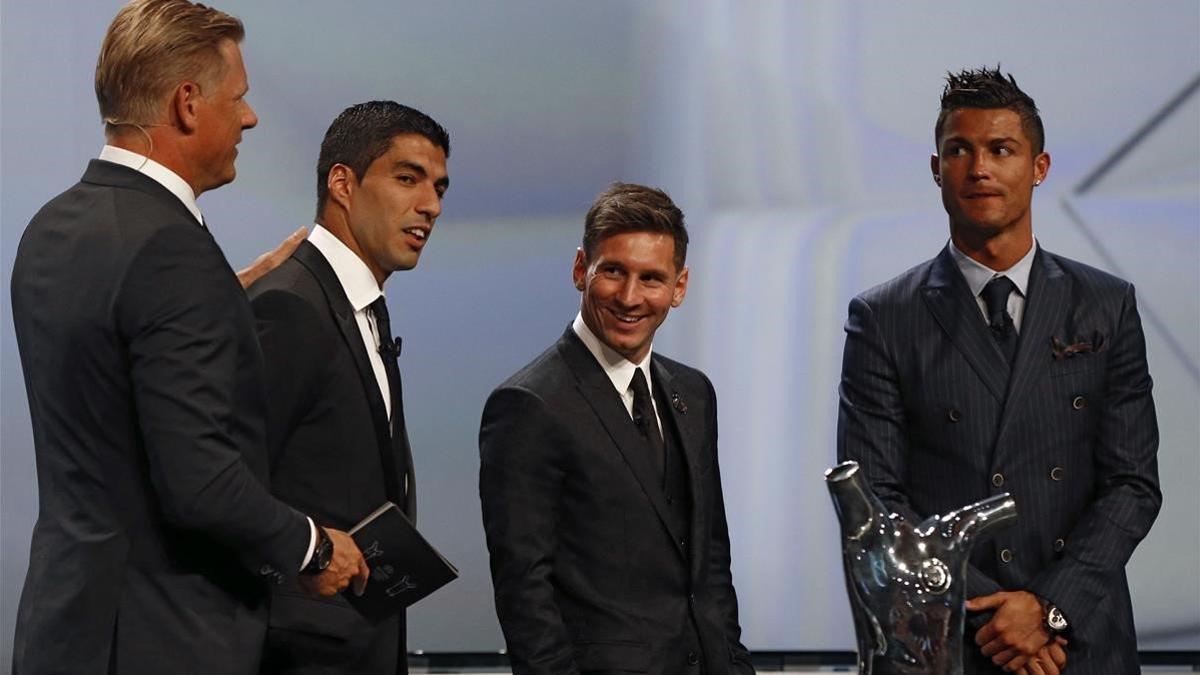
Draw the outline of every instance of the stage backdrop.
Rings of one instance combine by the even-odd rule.
[[[720,398],[721,456],[746,644],[763,650],[849,650],[854,646],[831,507],[820,474],[834,462],[836,395],[846,303],[854,294],[934,255],[947,239],[946,219],[927,168],[943,72],[1000,62],[1040,104],[1054,167],[1035,198],[1035,230],[1045,247],[1118,273],[1137,283],[1162,430],[1163,512],[1129,567],[1142,649],[1200,649],[1200,499],[1194,490],[1200,476],[1200,93],[1200,5],[1194,2],[937,3],[514,0],[427,3],[230,0],[216,3],[246,21],[245,58],[260,126],[244,136],[235,183],[200,199],[208,224],[236,267],[312,219],[317,146],[328,123],[346,105],[378,97],[399,100],[432,114],[450,130],[452,189],[421,265],[387,283],[396,332],[405,338],[406,409],[417,463],[423,530],[462,570],[462,578],[411,612],[409,645],[427,651],[494,651],[503,647],[492,606],[477,494],[477,426],[487,392],[555,339],[578,308],[568,274],[587,206],[598,191],[615,179],[662,185],[681,203],[693,234],[691,292],[660,333],[655,347],[708,371]],[[38,504],[28,411],[12,329],[8,285],[15,248],[27,220],[43,202],[75,181],[103,143],[91,81],[98,45],[118,2],[4,2],[0,27],[0,216],[2,253],[0,520],[0,663],[9,666],[14,618]]]

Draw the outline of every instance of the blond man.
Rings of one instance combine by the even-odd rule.
[[[259,349],[246,295],[204,224],[196,196],[234,180],[237,143],[258,120],[246,99],[248,85],[239,47],[244,32],[240,21],[221,12],[182,0],[148,0],[131,3],[118,12],[104,40],[96,70],[96,92],[108,142],[77,184],[49,202],[29,223],[16,256],[12,281],[13,315],[33,421],[40,503],[14,641],[14,673],[255,673],[266,627],[267,584],[299,576],[310,592],[329,595],[366,579],[367,569],[358,550],[344,533],[320,528],[311,519],[269,496]]]

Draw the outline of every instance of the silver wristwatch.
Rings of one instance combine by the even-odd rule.
[[[1066,619],[1060,610],[1054,604],[1049,604],[1046,609],[1045,616],[1045,622],[1050,631],[1056,634],[1064,632],[1068,629],[1069,625]]]

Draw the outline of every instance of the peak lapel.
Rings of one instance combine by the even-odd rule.
[[[303,241],[293,254],[294,258],[313,274],[321,287],[334,317],[334,321],[353,359],[367,396],[381,447],[390,445],[391,435],[388,428],[387,412],[355,317],[355,313],[333,269],[323,255],[309,241]]]
[[[997,438],[1002,439],[1017,408],[1036,379],[1037,374],[1049,365],[1051,356],[1050,337],[1056,328],[1064,325],[1071,306],[1071,281],[1051,258],[1039,248],[1033,261],[1017,353]]]
[[[560,351],[577,380],[577,387],[605,429],[649,501],[652,505],[657,516],[675,543],[685,538],[685,534],[674,530],[671,526],[661,482],[649,457],[649,449],[645,440],[637,430],[612,383],[594,357],[569,326],[559,344]],[[682,556],[683,552],[676,547],[676,551]]]
[[[1006,359],[993,339],[973,297],[954,261],[947,246],[932,263],[928,280],[921,290],[922,296],[934,317],[956,347],[971,365],[998,402],[1004,400],[1009,378],[1009,369]]]
[[[703,447],[703,431],[701,426],[705,421],[697,414],[687,414],[689,407],[688,392],[677,389],[672,375],[658,359],[652,359],[651,368],[655,381],[655,386],[661,390],[668,404],[659,408],[659,416],[664,422],[663,433],[669,433],[665,423],[672,422],[677,431],[682,454],[685,460],[690,503],[691,529],[693,533],[703,530],[699,521],[703,510],[698,507],[700,492],[703,488],[697,470],[699,455]],[[700,566],[705,559],[699,549],[701,537],[687,537],[693,578],[700,573]],[[682,533],[673,533],[677,542]]]

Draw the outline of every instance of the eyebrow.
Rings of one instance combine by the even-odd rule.
[[[428,172],[422,164],[408,160],[398,160],[393,165],[393,171],[407,169],[416,173],[422,178],[428,177]],[[448,175],[436,180],[434,185],[443,188],[443,191],[448,189],[450,183]]]

